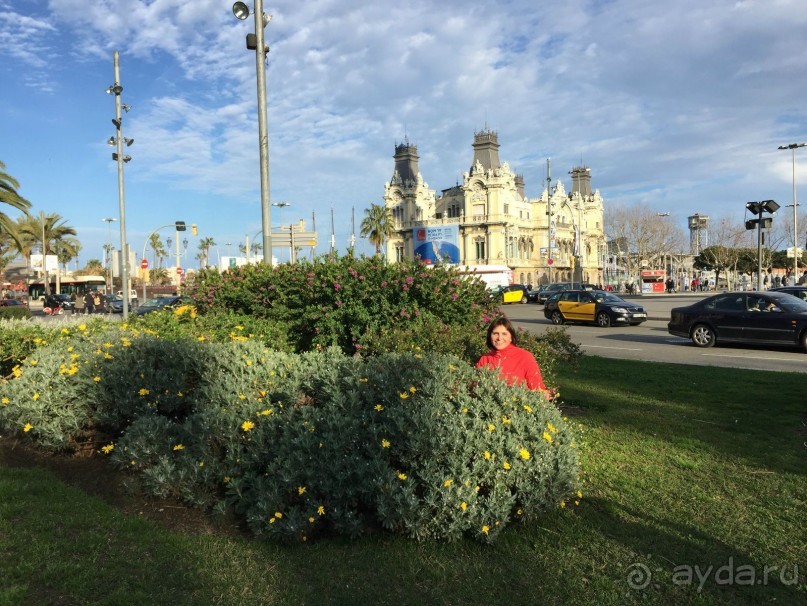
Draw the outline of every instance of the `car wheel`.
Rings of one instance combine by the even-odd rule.
[[[563,325],[564,323],[564,319],[562,315],[559,311],[555,310],[557,311],[552,312],[551,316],[551,320],[554,325]]]
[[[694,345],[698,347],[707,348],[713,346],[716,340],[715,332],[708,326],[703,324],[697,324],[692,330],[691,335],[691,339]]]
[[[527,295],[523,295],[520,302],[522,303],[520,304],[524,304],[528,303],[528,299]]]
[[[802,334],[801,339],[801,344],[802,348],[806,353],[807,351],[807,330]]]
[[[597,314],[596,321],[598,325],[603,328],[610,327],[611,323],[610,316],[605,312],[601,312]]]

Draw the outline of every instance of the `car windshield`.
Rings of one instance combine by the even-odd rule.
[[[161,308],[172,303],[174,299],[171,297],[158,297],[160,298],[150,299],[144,302],[141,308]]]
[[[593,295],[597,302],[623,303],[626,303],[623,299],[611,293],[600,291]]]

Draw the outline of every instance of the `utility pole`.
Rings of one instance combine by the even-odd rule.
[[[551,181],[550,158],[547,158],[547,222],[548,244],[547,268],[548,284],[552,284],[552,266],[553,262],[552,253],[552,242],[553,238],[552,227],[551,190]]]

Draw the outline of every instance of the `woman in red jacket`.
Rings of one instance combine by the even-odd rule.
[[[505,316],[493,321],[487,331],[487,344],[490,350],[480,358],[475,366],[480,367],[498,368],[501,378],[511,385],[524,385],[529,389],[545,392],[548,397],[552,398],[554,393],[544,384],[539,366],[533,355],[528,351],[516,346],[516,332],[511,323]]]

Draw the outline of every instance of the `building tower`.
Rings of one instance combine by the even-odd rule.
[[[696,256],[709,246],[708,241],[708,233],[709,217],[705,215],[695,214],[688,217],[688,225],[690,232],[690,254]]]

